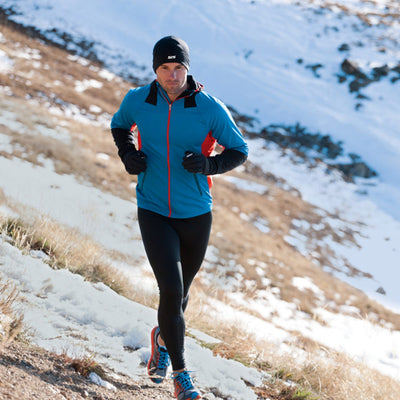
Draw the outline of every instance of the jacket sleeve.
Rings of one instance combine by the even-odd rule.
[[[212,116],[210,121],[211,125],[212,136],[216,139],[219,144],[224,147],[224,151],[219,155],[207,157],[206,165],[206,174],[209,175],[219,174],[230,171],[245,162],[248,156],[248,146],[244,139],[242,134],[235,122],[231,114],[225,105],[219,100],[214,98],[213,112],[209,114]]]
[[[118,154],[122,161],[127,153],[131,151],[136,150],[134,143],[134,137],[131,131],[131,127],[135,124],[135,121],[131,111],[135,109],[133,102],[134,98],[134,90],[130,90],[126,95],[123,100],[118,111],[114,115],[111,121],[111,132],[115,143],[118,149]]]
[[[111,130],[114,141],[118,149],[118,154],[123,162],[125,155],[130,152],[136,150],[134,143],[134,138],[132,133],[128,130],[120,128],[112,128]]]
[[[232,149],[248,154],[248,147],[241,132],[233,119],[233,118],[227,107],[219,100],[214,98],[214,101],[210,110],[209,108],[209,122],[212,135],[217,141],[222,146],[226,149]]]

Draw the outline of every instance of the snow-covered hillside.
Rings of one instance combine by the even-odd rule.
[[[180,2],[167,6],[161,1],[152,2],[151,10],[145,2],[126,3],[117,1],[99,3],[70,1],[56,6],[46,1],[18,1],[6,0],[3,7],[12,10],[12,19],[37,28],[50,38],[82,53],[78,43],[85,42],[87,48],[112,69],[146,80],[152,79],[151,62],[151,46],[162,35],[174,33],[184,37],[191,46],[192,72],[208,89],[240,112],[258,118],[260,126],[273,123],[293,124],[299,122],[311,131],[331,135],[334,139],[343,141],[346,152],[359,154],[379,173],[378,177],[367,181],[359,180],[357,186],[343,184],[340,178],[326,176],[322,170],[311,171],[305,166],[296,167],[294,172],[283,167],[286,161],[276,162],[278,154],[272,151],[268,155],[260,149],[264,141],[251,142],[251,159],[264,169],[284,178],[294,187],[299,189],[306,200],[357,224],[365,224],[368,245],[362,245],[363,252],[351,250],[349,256],[358,268],[373,275],[379,286],[383,286],[390,301],[400,304],[393,277],[397,270],[399,237],[400,167],[399,116],[395,106],[400,98],[395,70],[378,82],[374,82],[361,91],[368,99],[360,100],[355,92],[350,94],[348,84],[338,84],[338,75],[343,73],[340,66],[344,59],[356,60],[366,73],[375,67],[385,65],[391,68],[398,65],[400,31],[395,19],[389,26],[381,24],[398,8],[395,2],[370,3],[368,7],[362,2],[353,1],[345,7],[321,8],[303,1],[301,6],[295,6],[289,1],[259,2],[237,1],[221,4],[210,1],[199,4]],[[369,26],[358,17],[376,14]],[[372,294],[377,285],[364,287],[357,282],[351,282]],[[309,66],[321,64],[316,75]],[[346,51],[339,51],[339,46],[347,44]],[[356,111],[355,104],[361,102],[362,108]],[[360,191],[368,196],[359,196]],[[154,9],[160,12],[152,15]]]
[[[24,313],[26,322],[34,331],[35,342],[41,346],[58,352],[65,351],[72,356],[81,357],[91,351],[95,353],[97,361],[105,364],[117,371],[138,378],[145,375],[144,367],[150,355],[149,334],[156,320],[156,311],[123,298],[101,283],[94,285],[84,281],[82,277],[65,270],[57,271],[53,270],[39,259],[24,255],[7,243],[1,242],[0,247],[0,261],[3,273],[10,279],[17,282],[25,299]],[[196,364],[196,373],[199,384],[205,388],[219,388],[220,392],[231,395],[236,399],[256,399],[254,392],[246,386],[245,381],[259,387],[265,376],[254,369],[246,368],[240,363],[212,356],[212,351],[201,346],[202,341],[213,343],[213,339],[193,330],[194,336],[198,335],[199,340],[187,338],[187,356],[189,363]]]
[[[91,70],[99,79],[76,79],[72,84],[77,93],[117,82],[116,73],[142,83],[152,79],[151,52],[154,42],[165,34],[177,34],[187,41],[191,49],[191,71],[210,93],[215,94],[239,113],[255,119],[241,127],[249,131],[250,164],[266,175],[272,174],[283,189],[295,193],[314,207],[319,217],[318,223],[294,218],[284,240],[314,265],[344,280],[395,312],[400,314],[400,294],[398,290],[400,250],[400,130],[400,118],[396,108],[399,101],[400,30],[398,20],[389,17],[400,12],[396,1],[365,2],[355,0],[330,2],[301,0],[202,2],[127,2],[120,0],[50,2],[45,0],[4,0],[1,6],[18,23],[36,28],[46,37],[68,49],[105,62],[105,69]],[[53,270],[41,258],[43,253],[24,255],[9,244],[3,235],[0,241],[0,271],[22,288],[26,300],[22,307],[35,342],[49,350],[94,351],[100,360],[117,370],[140,378],[144,373],[143,362],[149,354],[148,332],[155,322],[154,310],[125,299],[101,284],[91,284],[70,272]],[[21,151],[8,133],[16,130],[25,135],[53,137],[67,147],[71,142],[66,123],[53,129],[42,123],[22,124],[9,86],[0,89],[0,195],[33,213],[41,214],[90,238],[106,249],[111,259],[113,252],[134,258],[134,268],[118,258],[109,262],[152,294],[156,292],[139,236],[134,202],[122,199],[68,173],[60,174],[49,156],[40,160],[40,167],[14,156]],[[301,363],[307,353],[293,344],[293,331],[334,350],[340,351],[400,381],[400,334],[389,324],[374,325],[368,319],[358,318],[356,307],[343,305],[338,314],[326,309],[327,299],[318,284],[305,276],[295,276],[291,282],[299,291],[312,293],[318,306],[313,309],[314,318],[298,309],[297,304],[284,301],[269,287],[267,262],[250,259],[266,287],[250,300],[239,290],[241,266],[230,259],[223,268],[232,268],[230,278],[216,283],[213,267],[218,257],[218,249],[211,245],[199,280],[227,289],[231,305],[215,301],[212,306],[204,303],[204,311],[213,317],[236,323],[260,340],[267,338],[279,351],[292,353]],[[245,382],[258,386],[268,375],[213,355],[199,343],[211,343],[214,339],[192,330],[193,338],[188,339],[188,359],[196,361],[196,377],[203,391],[217,386],[220,395],[241,399],[256,398],[253,391]],[[333,161],[309,150],[310,158],[323,158],[323,162],[309,162],[294,151],[281,148],[257,135],[266,125],[293,126],[298,123],[310,132],[329,135],[335,141],[342,141],[343,153]],[[15,58],[31,60],[33,68],[43,68],[44,62],[38,52],[26,47],[9,54],[0,48],[0,76],[23,76],[28,87],[33,72],[15,70]],[[351,153],[356,154],[378,173],[377,177],[347,182],[337,170],[328,170],[327,164],[351,161]],[[110,114],[103,113],[95,101],[88,115],[72,104],[64,105],[65,117],[80,123],[108,129]],[[266,184],[231,175],[217,178],[216,184],[230,183],[243,192],[267,196],[270,189]],[[260,235],[268,235],[271,222],[235,208],[234,212],[244,221],[254,223]],[[368,84],[355,91],[349,90],[356,77],[341,67],[345,59],[353,61]],[[14,209],[4,206],[0,210],[0,217],[19,217]],[[386,67],[387,73],[375,79],[370,79],[378,67]],[[68,60],[86,65],[83,58],[70,56]],[[26,96],[26,103],[37,108],[36,100]],[[48,112],[57,118],[60,111],[53,106]],[[253,313],[241,312],[231,304],[243,307]],[[9,40],[0,33],[0,45]],[[98,162],[108,155],[98,152]]]
[[[367,75],[376,66],[398,67],[400,56],[400,33],[398,23],[389,17],[399,9],[394,1],[365,4],[354,0],[345,7],[333,7],[321,8],[304,1],[298,6],[289,1],[231,1],[227,3],[216,3],[211,0],[195,4],[182,1],[167,5],[160,0],[152,2],[151,9],[146,2],[103,1],[100,6],[89,1],[84,3],[72,0],[56,6],[45,0],[5,0],[3,7],[12,9],[11,19],[38,29],[51,39],[83,54],[89,50],[114,71],[149,81],[154,77],[151,68],[151,49],[157,38],[172,33],[182,36],[190,44],[192,72],[207,89],[240,112],[258,120],[257,127],[280,123],[288,125],[299,123],[311,132],[320,132],[344,143],[343,158],[349,160],[349,153],[359,154],[377,173],[379,177],[367,180],[358,179],[357,185],[344,185],[339,178],[326,175],[323,170],[310,171],[305,165],[293,169],[272,149],[268,155],[259,148],[266,145],[262,140],[252,142],[250,159],[269,171],[289,181],[290,185],[299,190],[306,200],[357,225],[361,223],[367,226],[363,235],[368,245],[361,244],[362,252],[352,249],[345,256],[358,268],[373,275],[377,284],[364,286],[362,282],[350,282],[371,294],[380,286],[384,288],[390,303],[400,304],[400,298],[394,282],[398,266],[400,184],[400,119],[395,105],[399,103],[398,74],[395,69],[379,81],[373,82],[358,92],[351,93],[348,84],[353,77],[348,75],[345,83],[339,85],[338,76],[344,74],[341,65],[345,58],[356,61]],[[369,26],[359,17],[374,14]],[[312,65],[321,64],[314,74]],[[338,50],[343,44],[347,45],[343,51]]]

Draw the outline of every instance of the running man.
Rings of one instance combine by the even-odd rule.
[[[168,36],[158,40],[153,49],[153,69],[157,77],[151,84],[129,90],[112,119],[111,130],[118,152],[127,172],[138,177],[136,191],[138,210],[138,220],[145,250],[159,287],[158,325],[151,332],[152,351],[148,366],[148,373],[154,382],[161,383],[166,376],[168,367],[172,364],[175,395],[178,400],[201,399],[200,391],[195,388],[184,358],[185,321],[184,312],[188,304],[190,287],[203,261],[210,236],[212,217],[211,175],[224,173],[244,163],[247,159],[248,147],[226,106],[220,101],[203,90],[203,86],[188,74],[190,64],[188,46],[181,38]],[[224,148],[221,154],[213,155],[216,142]],[[137,145],[134,144],[134,131],[137,131]]]

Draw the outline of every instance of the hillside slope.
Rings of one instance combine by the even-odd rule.
[[[22,344],[15,343],[1,352],[0,367],[1,382],[0,387],[0,399],[16,399],[23,400],[39,398],[45,400],[81,400],[85,399],[108,400],[115,399],[115,392],[118,391],[118,400],[141,400],[145,398],[160,399],[173,399],[170,388],[166,387],[160,388],[153,384],[143,382],[141,387],[137,382],[133,382],[129,377],[118,375],[118,379],[108,377],[106,381],[116,389],[112,390],[96,384],[77,373],[73,360],[67,359],[39,348],[27,346]]]
[[[53,220],[65,229],[75,230],[77,238],[87,234],[104,247],[104,256],[109,257],[121,275],[129,276],[136,291],[146,282],[150,296],[143,302],[154,307],[155,290],[135,225],[134,180],[124,172],[109,133],[108,124],[122,97],[131,84],[106,70],[100,64],[78,57],[26,34],[26,30],[3,21],[0,39],[0,129],[0,165],[7,174],[2,176],[0,201],[2,224],[8,218],[19,217],[27,225],[34,224],[42,218]],[[330,272],[339,269],[344,274],[373,281],[372,276],[348,263],[336,264],[332,248],[316,248],[312,258],[287,236],[294,236],[293,231],[314,237],[318,246],[326,236],[345,247],[357,244],[362,225],[356,225],[326,212],[304,200],[301,194],[285,180],[261,168],[254,157],[243,168],[215,180],[214,193],[215,203],[214,224],[210,247],[204,267],[194,287],[194,303],[201,304],[188,315],[190,326],[202,329],[225,340],[232,332],[220,332],[209,316],[229,317],[227,310],[246,317],[228,322],[243,328],[243,336],[254,334],[261,326],[261,333],[256,339],[265,346],[266,333],[271,334],[270,340],[282,348],[299,349],[311,354],[319,355],[324,336],[329,334],[332,315],[348,317],[358,321],[373,321],[388,332],[400,330],[399,315],[372,300],[359,290],[334,277]],[[388,345],[380,355],[396,368],[396,353]],[[316,320],[322,329],[321,339],[316,339],[309,330]],[[116,209],[111,208],[116,204],[111,196],[121,199]],[[369,358],[363,351],[354,358]],[[342,331],[343,342],[351,329],[349,325],[349,331]],[[56,241],[54,231],[47,239]],[[219,353],[229,355],[225,348],[221,348]],[[272,327],[279,330],[275,338]],[[53,346],[50,339],[46,346]]]
[[[206,3],[199,4],[175,3],[150,24],[147,3],[126,5],[123,1],[105,2],[100,10],[89,2],[79,5],[73,0],[62,6],[49,5],[43,0],[7,0],[1,10],[6,22],[23,24],[24,29],[42,40],[99,62],[133,82],[146,82],[153,78],[149,53],[153,40],[170,28],[170,21],[175,20],[174,29],[191,43],[194,74],[206,88],[236,109],[234,113],[248,137],[260,139],[251,141],[250,161],[261,172],[274,175],[276,180],[284,182],[321,213],[320,223],[308,226],[295,219],[286,240],[319,266],[395,310],[400,298],[393,276],[396,271],[400,239],[400,224],[398,220],[399,187],[397,170],[400,151],[398,136],[399,115],[393,107],[397,102],[399,35],[396,19],[398,5],[396,1],[368,2],[355,0],[348,4],[342,1],[295,1],[253,2],[232,1],[223,9],[213,6],[211,15]],[[94,79],[76,83],[76,90],[94,92],[99,83]],[[352,231],[356,246],[347,246],[346,230]],[[104,100],[92,97],[92,109],[101,108]],[[334,234],[319,234],[322,226],[333,228]],[[188,23],[187,16],[196,21],[201,20],[202,25]],[[197,34],[187,26],[197,26],[202,35]],[[363,272],[354,277],[350,270],[354,268]],[[162,1],[156,0],[152,6],[162,8]],[[131,27],[131,15],[137,16],[137,22]],[[67,108],[68,113],[80,113],[73,107]],[[224,57],[218,57],[222,48]],[[385,255],[383,264],[380,255]],[[53,95],[58,96],[60,88]]]
[[[126,174],[117,156],[108,125],[110,117],[117,108],[121,99],[131,85],[89,61],[44,44],[14,30],[3,27],[1,48],[7,55],[11,69],[0,75],[2,87],[2,136],[4,145],[0,154],[7,159],[18,158],[40,166],[46,166],[46,160],[52,161],[56,174],[70,174],[101,190],[118,196],[123,199],[134,201],[134,178]],[[327,223],[319,225],[327,213],[304,201],[299,192],[282,179],[264,171],[251,160],[258,160],[255,153],[242,169],[229,174],[231,178],[217,177],[214,189],[215,207],[215,220],[211,244],[216,248],[225,262],[229,262],[229,252],[249,276],[245,280],[262,289],[266,287],[254,273],[255,269],[251,260],[268,265],[268,277],[271,286],[282,289],[283,300],[292,301],[295,297],[301,309],[302,298],[311,297],[289,284],[294,276],[307,276],[324,290],[327,303],[334,302],[337,306],[348,305],[348,299],[352,296],[360,297],[360,314],[365,315],[382,309],[359,291],[334,278],[320,268],[318,264],[290,244],[285,238],[293,228],[300,232],[296,224],[305,221],[314,229],[319,238],[331,236],[337,243],[357,242],[357,226],[351,223],[337,230],[334,225],[335,216],[331,215],[331,226]],[[320,265],[329,265],[332,269],[339,268],[321,250],[315,257],[320,260]],[[363,277],[365,273],[349,265],[344,265],[343,273]],[[4,186],[4,194],[12,193],[12,187]],[[238,190],[242,182],[246,182],[243,190]],[[342,298],[338,299],[336,293],[342,293]],[[263,224],[266,235],[262,234]],[[394,317],[390,322],[397,323]]]

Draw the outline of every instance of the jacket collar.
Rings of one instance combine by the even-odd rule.
[[[184,108],[192,107],[196,107],[197,105],[195,100],[195,96],[203,89],[203,85],[195,81],[192,75],[188,75],[187,79],[188,87],[176,100],[184,98]],[[150,85],[150,90],[145,102],[153,105],[157,105],[157,100],[158,90],[164,90],[160,86],[156,79]]]

